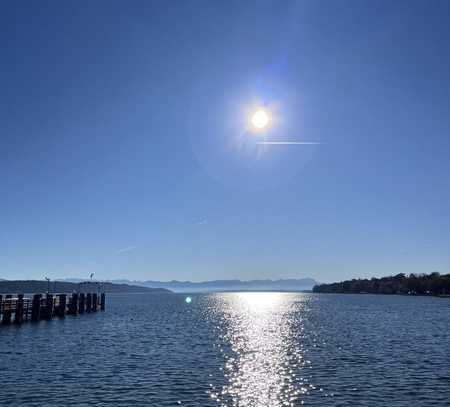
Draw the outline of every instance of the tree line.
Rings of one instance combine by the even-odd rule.
[[[335,283],[315,285],[312,292],[319,293],[360,293],[383,294],[423,295],[450,296],[450,274],[441,274],[437,272],[429,274],[411,274],[407,275],[403,273],[392,276],[379,278],[363,279],[353,279]]]

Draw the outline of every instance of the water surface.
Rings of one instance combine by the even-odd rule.
[[[107,312],[8,327],[0,327],[0,405],[23,406],[97,405],[126,406],[298,406],[302,405],[321,406],[447,406],[450,399],[450,300],[437,298],[363,295],[323,295],[288,293],[228,293],[224,294],[193,295],[191,304],[185,302],[185,295],[108,295]]]

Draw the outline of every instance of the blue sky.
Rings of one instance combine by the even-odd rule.
[[[309,1],[207,2],[163,1],[21,2],[3,1],[0,8],[0,278],[87,277],[94,271],[97,278],[161,279],[284,278],[310,276],[322,281],[406,272],[450,272],[450,3],[446,1]],[[249,134],[247,112],[264,105],[276,119],[264,135]],[[316,145],[257,145],[259,139],[321,142]]]

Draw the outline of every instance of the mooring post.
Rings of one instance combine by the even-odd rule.
[[[92,308],[92,297],[91,293],[86,293],[86,312],[91,312]]]
[[[92,296],[92,311],[95,312],[97,311],[98,298],[97,293],[93,293]]]
[[[12,303],[11,301],[12,295],[6,295],[5,297],[5,301],[3,311],[2,324],[4,325],[8,325],[11,323],[12,309],[11,311]]]
[[[23,322],[24,304],[24,295],[22,294],[18,294],[18,299],[16,305],[15,315],[14,322],[16,324],[20,324]]]
[[[41,299],[41,294],[35,294],[33,295],[32,306],[31,321],[39,321],[40,317]]]
[[[59,308],[55,309],[55,314],[59,317],[63,317],[64,319],[66,312],[66,306],[67,298],[66,294],[60,294],[58,295],[59,303],[58,307]]]
[[[53,295],[49,293],[47,293],[46,296],[46,305],[44,315],[43,317],[48,320],[52,318],[53,312]]]
[[[77,313],[79,299],[79,295],[78,293],[74,293],[72,296],[73,308],[73,312],[75,316]]]
[[[24,299],[24,315],[23,317],[24,321],[28,321],[29,319],[30,299],[26,299],[26,302]]]
[[[3,295],[0,294],[0,315],[2,315],[3,301]]]
[[[85,311],[85,293],[80,293],[79,296],[79,314],[83,314]]]
[[[100,307],[101,311],[105,311],[105,293],[101,293],[100,300]]]
[[[68,310],[67,314],[75,315],[77,314],[78,306],[78,293],[72,293],[70,304]]]

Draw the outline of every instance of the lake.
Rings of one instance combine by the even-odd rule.
[[[253,293],[192,294],[190,304],[185,301],[187,294],[159,295],[143,294],[107,296],[106,312],[6,327],[0,327],[0,405],[17,406],[247,406],[251,407],[274,406],[448,406],[450,398],[450,299],[425,297],[283,293],[262,292]]]

